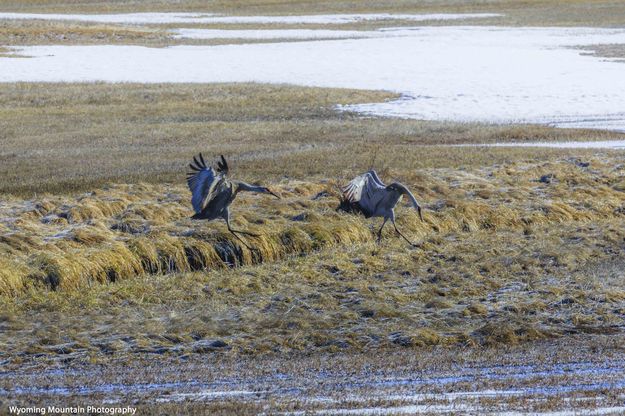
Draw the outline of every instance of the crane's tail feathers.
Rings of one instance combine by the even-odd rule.
[[[339,204],[336,209],[336,211],[342,211],[348,213],[363,215],[365,218],[369,218],[371,216],[369,212],[362,208],[358,202],[354,202],[349,199],[346,195],[341,195],[340,199]]]
[[[342,194],[342,198],[354,203],[356,202],[355,197],[356,188],[350,181],[350,183],[343,187],[339,188]]]

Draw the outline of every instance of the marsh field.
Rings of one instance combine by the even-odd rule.
[[[620,414],[625,411],[625,151],[614,148],[490,147],[492,143],[602,142],[625,139],[617,127],[622,113],[603,119],[592,113],[592,128],[555,128],[552,123],[504,123],[387,117],[359,111],[361,105],[416,99],[395,91],[254,82],[191,83],[160,82],[7,82],[0,72],[0,222],[0,413],[10,413],[10,406],[135,406],[138,414]],[[202,30],[333,30],[370,32],[398,26],[495,25],[510,27],[578,27],[619,30],[625,27],[625,8],[618,1],[468,1],[198,2],[34,1],[2,2],[2,13],[113,14],[149,12],[198,12],[240,16],[367,14],[489,13],[502,15],[468,20],[355,20],[339,23],[189,23],[183,27]],[[0,60],[44,59],[14,55],[13,47],[67,46],[228,47],[301,42],[281,37],[184,39],[172,35],[175,23],[136,24],[69,20],[0,19]],[[232,205],[234,225],[259,235],[244,237],[247,247],[229,233],[224,222],[195,221],[185,178],[190,158],[199,152],[212,161],[222,153],[230,160],[232,177],[268,186],[282,198],[241,194]],[[371,167],[385,180],[406,183],[424,208],[424,222],[404,200],[397,206],[397,226],[417,244],[413,248],[387,227],[379,244],[375,240],[380,221],[337,211],[341,186]],[[622,66],[623,43],[586,43],[572,53]]]

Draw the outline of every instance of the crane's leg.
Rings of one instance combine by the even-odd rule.
[[[227,225],[229,232],[233,234],[240,242],[250,250],[252,250],[252,246],[251,248],[244,240],[240,238],[238,234],[243,234],[253,236],[259,236],[257,235],[252,233],[236,230],[231,227],[230,220],[230,216],[229,211],[226,211],[225,216],[224,214],[224,219]]]
[[[255,237],[259,237],[259,235],[254,233],[249,232],[240,230],[236,230],[231,227],[230,220],[230,213],[227,209],[224,218],[226,222],[228,229],[232,234],[237,233],[251,236]]]
[[[238,236],[234,230],[230,229],[228,230],[245,246],[250,250],[252,250],[252,248],[242,239]]]
[[[417,245],[412,242],[400,232],[395,222],[395,218],[393,217],[392,216],[391,220],[396,232],[405,240],[411,245],[417,247],[415,246]]]
[[[378,245],[381,241],[382,231],[385,225],[389,218],[385,217],[381,226],[377,234],[378,234],[377,241]]]
[[[257,234],[245,231],[239,230],[235,230],[231,228],[230,227],[228,223],[228,228],[230,232],[235,233],[237,233],[254,237],[259,237],[259,234]]]

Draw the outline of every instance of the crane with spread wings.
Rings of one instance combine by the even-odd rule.
[[[242,234],[252,236],[259,236],[249,232],[232,229],[230,222],[230,206],[239,192],[244,191],[270,194],[277,198],[281,198],[266,187],[251,185],[241,181],[234,181],[227,178],[229,168],[223,154],[217,164],[217,170],[207,166],[201,153],[193,158],[193,162],[189,165],[193,172],[188,172],[187,182],[192,194],[191,202],[195,213],[191,218],[195,220],[205,220],[209,221],[220,218],[224,220],[229,231],[247,247],[250,248],[237,234]]]
[[[375,217],[383,217],[383,222],[377,234],[378,236],[377,241],[380,242],[383,228],[389,219],[398,234],[409,243],[414,246],[414,244],[400,232],[395,222],[395,214],[394,209],[401,198],[405,195],[409,198],[413,206],[417,211],[422,222],[423,220],[422,209],[414,196],[405,185],[398,182],[393,182],[387,186],[380,179],[374,169],[369,171],[355,178],[342,188],[343,198],[340,208],[350,211],[362,212],[366,218]]]

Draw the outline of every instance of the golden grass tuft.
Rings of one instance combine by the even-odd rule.
[[[113,242],[97,248],[89,248],[81,251],[73,250],[69,252],[45,253],[39,253],[32,258],[32,265],[35,271],[40,272],[41,280],[53,289],[71,290],[89,286],[95,283],[107,283],[134,277],[143,272],[140,261],[124,244]]]
[[[22,316],[44,308],[69,318],[75,304],[85,305],[85,317],[73,317],[66,335],[98,357],[103,345],[115,345],[121,336],[133,339],[106,353],[120,356],[135,351],[158,350],[194,353],[196,339],[223,339],[235,353],[366,350],[377,346],[393,348],[420,348],[438,345],[509,345],[574,333],[613,333],[618,328],[624,295],[620,257],[625,233],[621,226],[625,194],[607,185],[597,187],[598,178],[608,184],[618,181],[620,159],[611,157],[591,158],[592,170],[576,168],[568,158],[525,162],[459,171],[447,168],[422,170],[418,176],[393,172],[415,191],[424,208],[424,223],[403,200],[396,209],[398,226],[419,247],[410,247],[387,226],[380,246],[373,241],[381,220],[334,211],[339,202],[328,183],[284,180],[270,185],[284,197],[280,200],[242,193],[232,205],[234,226],[260,235],[242,237],[251,250],[229,233],[221,221],[192,221],[187,189],[182,185],[113,185],[82,196],[57,196],[45,215],[23,216],[35,203],[13,198],[0,209],[0,218],[12,215],[21,221],[5,221],[0,259],[17,265],[11,275],[2,275],[0,302]],[[81,204],[100,207],[103,218],[87,218],[81,223],[54,223],[47,219],[75,207],[80,212]],[[11,349],[41,354],[49,350],[34,335],[17,339]],[[113,332],[93,333],[94,326],[109,326],[112,319],[124,324]],[[54,337],[53,313],[43,325],[46,340]],[[563,180],[546,183],[538,180],[548,170]],[[108,210],[105,204],[124,200],[125,208]],[[476,194],[476,189],[490,191],[487,200]],[[169,339],[182,339],[173,346]]]
[[[15,296],[25,292],[28,287],[28,277],[31,270],[25,264],[9,259],[0,257],[0,293],[4,295]]]
[[[521,322],[489,322],[475,331],[473,335],[484,345],[515,345],[522,342],[532,341],[547,338],[550,334],[534,327],[529,324]]]

